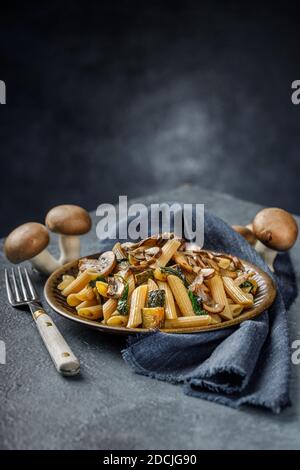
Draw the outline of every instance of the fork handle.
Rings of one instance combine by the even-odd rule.
[[[55,325],[53,321],[43,309],[39,309],[31,313],[34,319],[38,330],[49,353],[53,361],[58,372],[66,376],[70,376],[78,374],[80,370],[80,364],[78,360]]]

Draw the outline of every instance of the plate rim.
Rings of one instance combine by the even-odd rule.
[[[94,329],[98,331],[113,334],[125,335],[136,334],[147,334],[154,331],[153,329],[135,328],[129,328],[118,326],[109,326],[92,320],[84,319],[63,310],[52,300],[52,286],[55,279],[76,266],[79,260],[83,258],[97,258],[102,252],[96,253],[81,257],[65,264],[54,271],[48,278],[44,286],[43,293],[47,304],[58,314],[67,319]],[[246,312],[247,317],[243,318],[239,316],[233,319],[217,324],[195,327],[171,329],[164,329],[158,330],[164,333],[181,334],[190,334],[203,333],[233,327],[245,321],[255,318],[261,314],[271,306],[276,298],[277,292],[275,284],[270,275],[254,264],[248,261],[239,258],[243,265],[248,266],[263,278],[267,286],[268,296],[261,305]]]

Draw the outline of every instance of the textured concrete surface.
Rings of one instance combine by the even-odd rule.
[[[183,395],[181,387],[168,384],[134,374],[121,358],[120,351],[126,341],[122,338],[98,333],[71,322],[48,310],[82,363],[81,377],[66,379],[57,374],[28,313],[11,309],[5,301],[4,280],[2,275],[0,281],[1,312],[0,319],[0,338],[6,342],[7,354],[7,365],[0,365],[0,447],[6,449],[244,449],[293,449],[300,448],[300,405],[299,401],[300,385],[300,366],[293,366],[291,393],[293,405],[277,417],[259,409],[247,408],[238,411],[219,405]],[[146,202],[161,202],[165,200],[205,203],[207,208],[231,223],[247,223],[254,215],[260,206],[217,193],[213,193],[193,186],[186,186],[175,191],[146,198]],[[300,339],[300,299],[296,300],[289,313],[291,340]],[[83,238],[83,253],[92,253],[98,251],[98,244],[93,227],[92,232]],[[300,243],[299,241],[291,253],[299,280]],[[1,270],[8,263],[1,257]]]
[[[7,105],[1,107],[0,120],[0,236],[5,236],[11,228],[30,219],[40,221],[51,206],[65,202],[81,204],[91,210],[109,198],[116,201],[119,194],[127,194],[131,197],[175,187],[190,182],[266,205],[278,205],[300,214],[299,185],[300,160],[299,156],[300,108],[291,103],[291,82],[299,78],[299,16],[296,2],[242,1],[201,1],[193,0],[165,2],[158,0],[143,2],[139,0],[65,1],[55,0],[39,2],[29,0],[15,7],[14,1],[1,5],[0,52],[0,79],[7,82]]]

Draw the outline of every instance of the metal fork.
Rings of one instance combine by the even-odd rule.
[[[15,308],[25,306],[29,307],[38,330],[51,357],[58,372],[68,376],[77,374],[80,370],[80,365],[78,360],[75,356],[52,320],[42,307],[39,298],[29,274],[25,267],[23,271],[18,266],[17,273],[12,268],[10,277],[6,268],[5,271],[5,280],[8,299],[10,304]]]

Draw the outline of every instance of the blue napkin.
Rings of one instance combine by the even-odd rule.
[[[295,276],[289,256],[286,254],[277,256],[275,264],[275,275],[271,273],[263,260],[246,241],[221,219],[206,211],[204,219],[205,249],[227,252],[254,263],[272,276],[277,288],[277,297],[271,308],[255,319],[246,321],[235,327],[206,333],[177,335],[158,332],[137,335],[129,337],[126,349],[122,351],[123,358],[137,373],[176,384],[182,384],[185,394],[220,403],[236,409],[244,404],[264,407],[277,414],[289,404],[290,352],[287,318],[287,310],[297,295]]]

